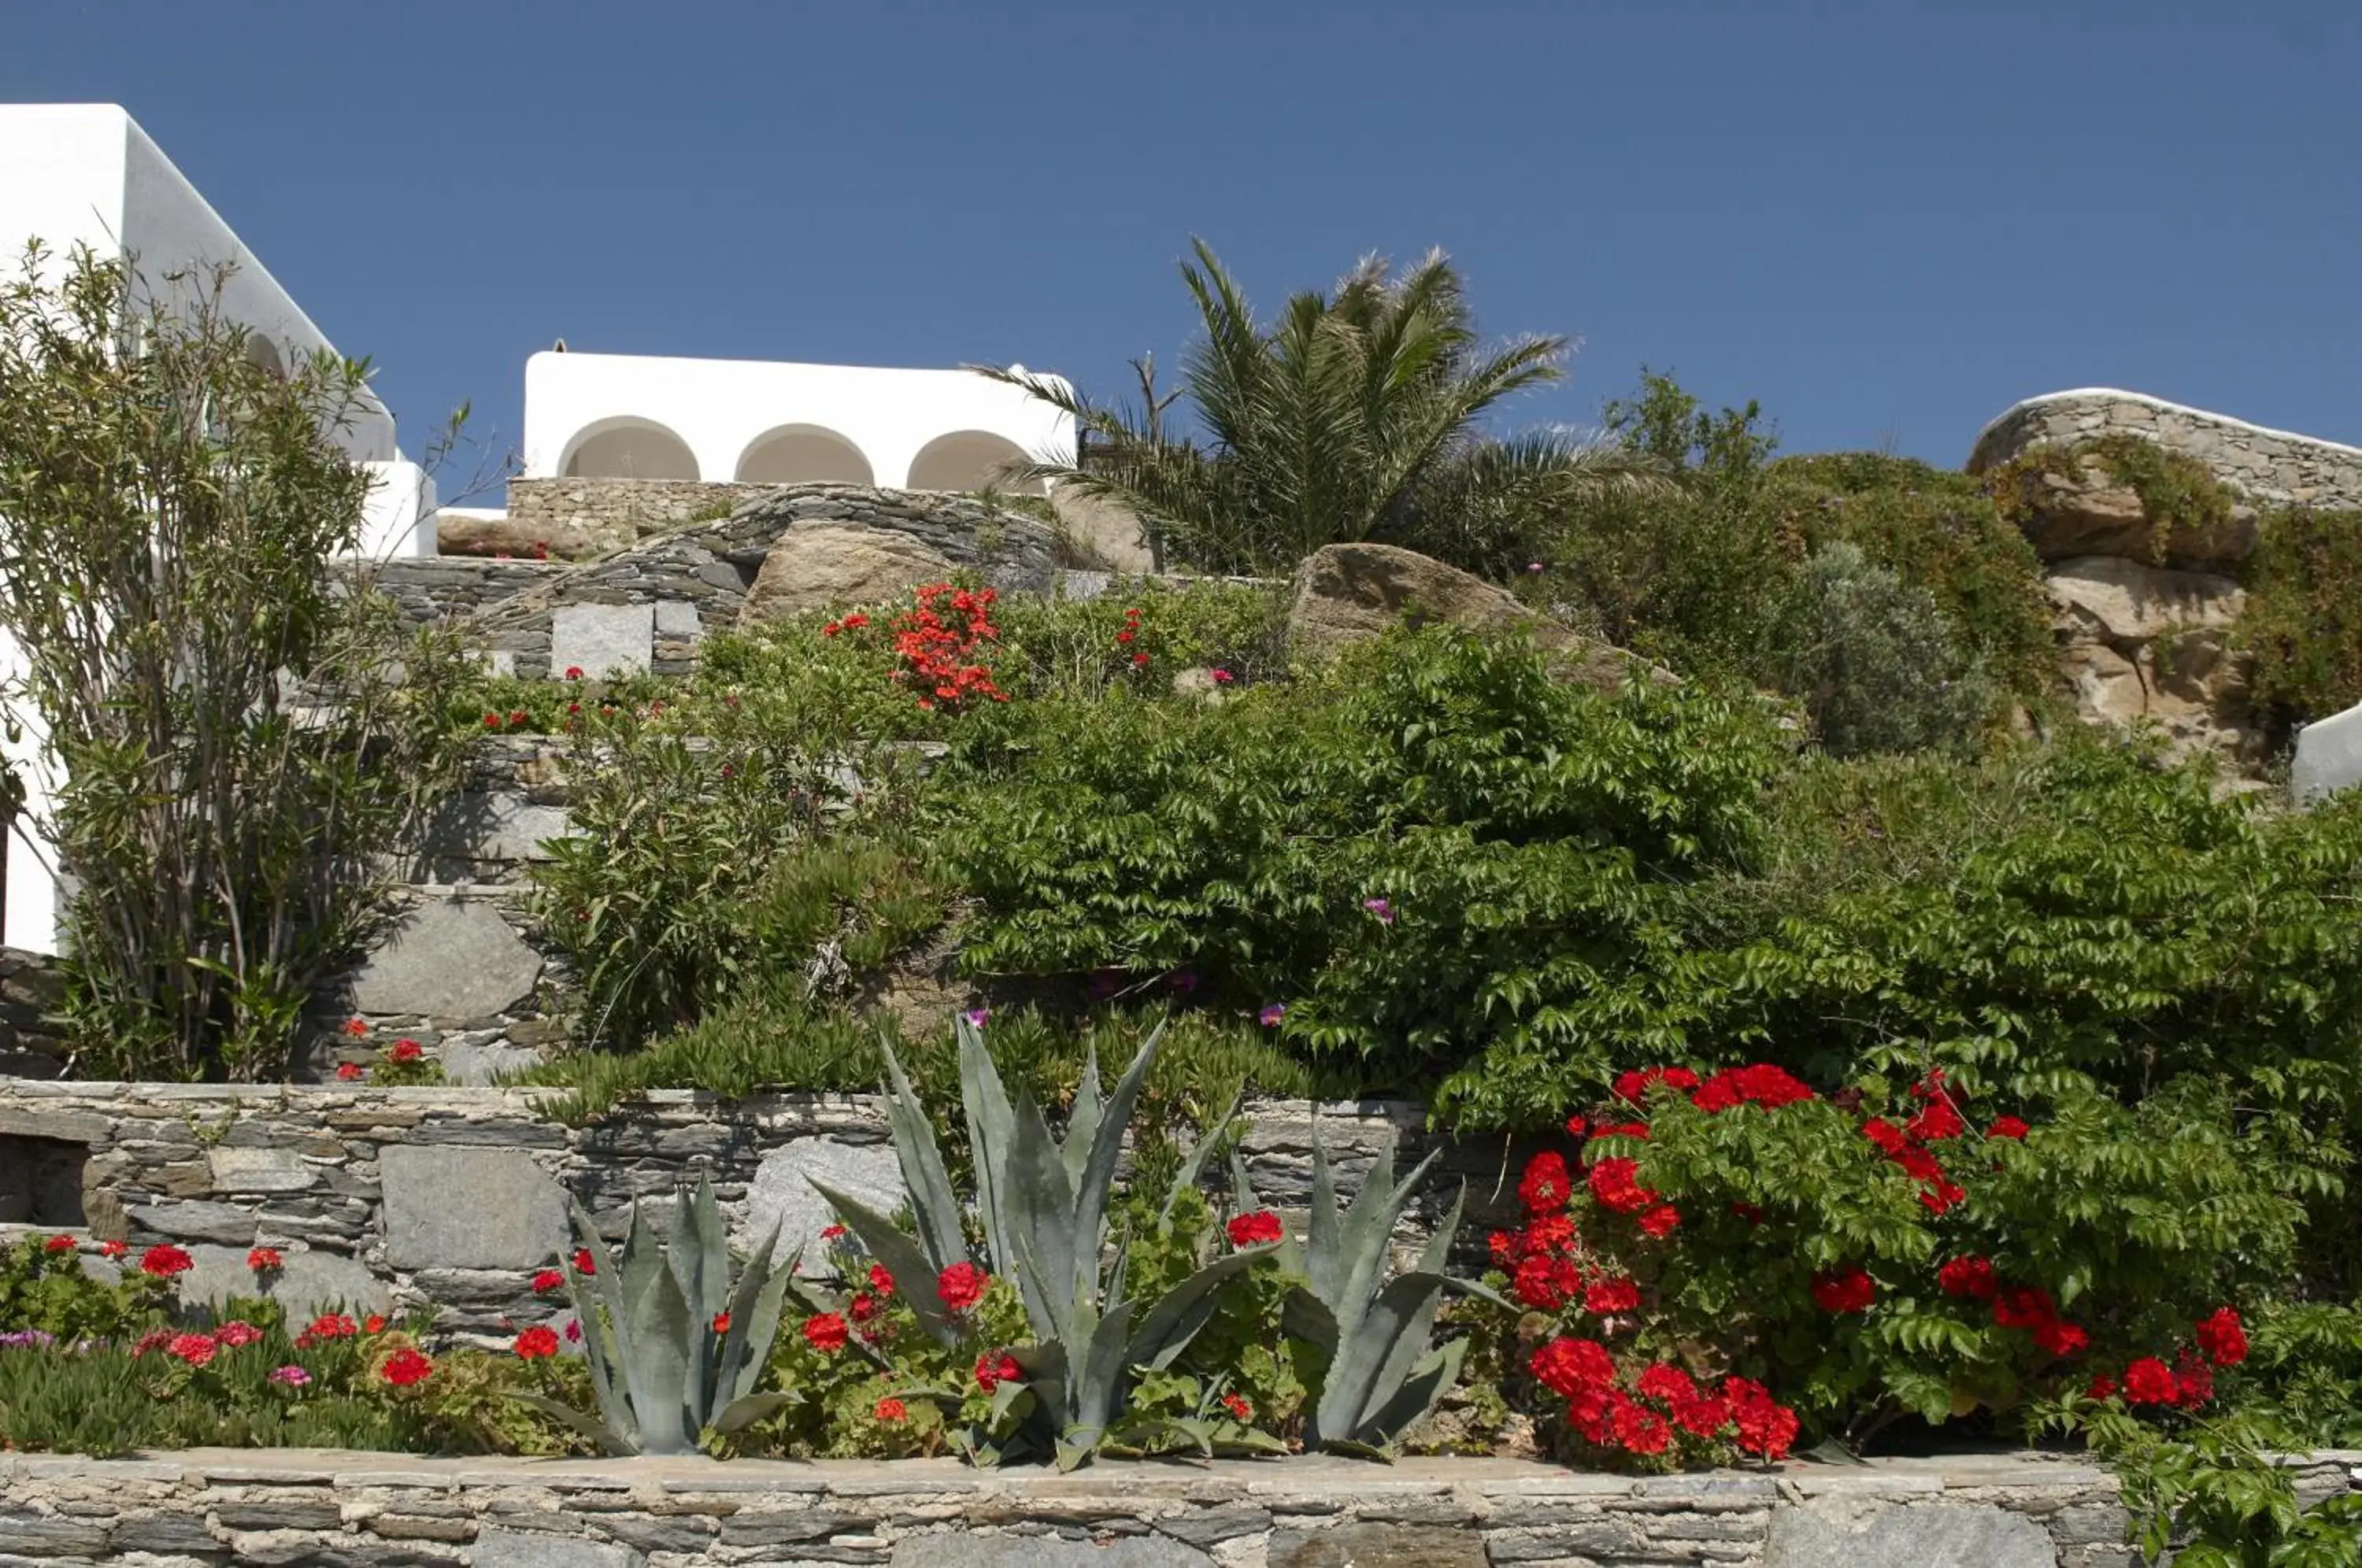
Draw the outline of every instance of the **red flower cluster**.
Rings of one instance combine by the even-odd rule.
[[[138,1265],[142,1272],[158,1278],[171,1278],[193,1267],[193,1260],[188,1253],[180,1247],[169,1244],[159,1244],[149,1247],[143,1252]]]
[[[1918,1200],[1932,1215],[1942,1216],[1966,1198],[1965,1190],[1950,1180],[1935,1155],[1925,1147],[1922,1133],[1912,1130],[1922,1126],[1934,1105],[1915,1115],[1906,1128],[1899,1128],[1882,1118],[1871,1117],[1863,1123],[1862,1134],[1922,1186]],[[1940,1119],[1926,1124],[1939,1129],[1948,1125],[1952,1131],[1940,1132],[1943,1137],[1954,1137],[1965,1128],[1948,1102],[1940,1101],[1949,1123]]]
[[[1573,1194],[1572,1181],[1564,1158],[1554,1151],[1543,1151],[1530,1161],[1519,1183],[1519,1197],[1529,1213],[1535,1214],[1563,1208]]]
[[[213,1337],[205,1334],[182,1332],[173,1335],[164,1345],[167,1353],[193,1367],[201,1367],[211,1362],[218,1348],[218,1342]]]
[[[1799,1428],[1794,1412],[1775,1403],[1762,1386],[1738,1376],[1727,1377],[1718,1392],[1703,1392],[1687,1372],[1665,1363],[1643,1370],[1628,1390],[1621,1387],[1613,1358],[1597,1341],[1555,1337],[1536,1349],[1529,1364],[1536,1380],[1568,1400],[1571,1425],[1591,1444],[1647,1455],[1662,1453],[1672,1444],[1676,1429],[1705,1440],[1732,1434],[1738,1449],[1771,1460],[1785,1457]]]
[[[77,1250],[77,1243],[72,1237],[65,1235],[54,1235],[48,1238],[44,1244],[44,1252],[53,1254],[73,1252]]]
[[[423,1055],[423,1049],[416,1040],[404,1038],[393,1043],[390,1052],[390,1057],[394,1063],[408,1064],[419,1062]]]
[[[2081,1327],[2060,1319],[2056,1304],[2047,1292],[2036,1286],[1998,1285],[1991,1299],[1993,1322],[2001,1328],[2029,1331],[2037,1345],[2049,1356],[2057,1358],[2079,1353],[2089,1345],[2089,1334]]]
[[[532,1279],[532,1287],[536,1294],[546,1294],[563,1288],[567,1283],[565,1274],[557,1268],[545,1268],[535,1273]]]
[[[1117,651],[1120,655],[1129,651],[1131,666],[1137,670],[1150,664],[1150,656],[1145,650],[1134,646],[1142,632],[1142,612],[1136,606],[1126,609],[1124,628],[1116,636]]]
[[[1839,1315],[1864,1312],[1875,1302],[1877,1291],[1875,1282],[1857,1264],[1839,1269],[1827,1269],[1816,1272],[1811,1282],[1811,1292],[1816,1302],[1823,1310]]]
[[[1658,1082],[1685,1093],[1699,1088],[1700,1080],[1694,1071],[1683,1066],[1653,1066],[1644,1069],[1629,1070],[1619,1075],[1613,1083],[1613,1091],[1616,1097],[1637,1105],[1644,1103],[1648,1089]]]
[[[2214,1366],[2232,1366],[2246,1360],[2249,1349],[2242,1320],[2234,1308],[2225,1305],[2195,1324],[2195,1335],[2200,1348]]]
[[[807,1319],[800,1329],[803,1336],[812,1347],[825,1354],[833,1354],[845,1348],[849,1336],[848,1327],[844,1317],[835,1313],[821,1313]]]
[[[990,1352],[978,1356],[973,1371],[980,1389],[988,1394],[994,1392],[1000,1384],[1021,1381],[1023,1371],[1012,1354],[1004,1352],[996,1355]]]
[[[559,1347],[558,1336],[554,1330],[545,1325],[528,1328],[517,1335],[513,1345],[513,1352],[519,1358],[528,1360],[556,1356]]]
[[[1230,1220],[1225,1230],[1233,1247],[1242,1249],[1255,1245],[1276,1243],[1284,1239],[1284,1228],[1280,1218],[1275,1211],[1265,1209],[1240,1214]]]
[[[260,1274],[279,1271],[284,1266],[281,1253],[276,1249],[258,1246],[249,1250],[245,1262],[250,1272]]]
[[[953,1312],[966,1312],[981,1301],[989,1284],[989,1275],[974,1263],[963,1261],[942,1271],[937,1281],[937,1293],[944,1305]]]
[[[308,1349],[322,1342],[355,1336],[360,1332],[359,1326],[351,1317],[340,1314],[324,1314],[315,1319],[293,1341],[298,1349]]]
[[[1816,1098],[1813,1089],[1785,1071],[1770,1064],[1758,1064],[1717,1071],[1692,1096],[1693,1105],[1710,1113],[1718,1113],[1743,1104],[1754,1104],[1768,1111]]]
[[[998,640],[998,631],[990,621],[990,609],[998,595],[994,590],[954,590],[950,584],[934,584],[915,590],[917,607],[896,621],[893,646],[904,662],[893,679],[917,690],[919,707],[933,710],[939,702],[956,703],[977,696],[1005,702],[1008,697],[992,680],[990,668],[971,657],[978,644]]]
[[[385,1382],[397,1386],[410,1386],[423,1381],[431,1375],[434,1366],[428,1359],[415,1350],[403,1349],[388,1358],[380,1372]]]

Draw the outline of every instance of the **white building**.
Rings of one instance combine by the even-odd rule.
[[[833,481],[922,490],[975,491],[997,482],[1006,465],[1037,458],[1071,458],[1075,436],[1071,418],[1018,389],[959,370],[908,370],[546,351],[533,355],[525,366],[523,471],[527,478],[609,477],[763,483]]]

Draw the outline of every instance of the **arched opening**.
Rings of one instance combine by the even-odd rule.
[[[243,354],[248,360],[275,380],[284,381],[287,377],[286,366],[280,349],[269,337],[259,331],[249,331],[243,340]]]
[[[950,433],[928,442],[913,458],[909,470],[907,489],[971,491],[994,488],[1005,493],[1043,495],[1047,489],[1040,480],[1019,480],[1004,477],[1009,468],[1029,461],[1027,454],[1012,441],[990,433],[971,430]]]
[[[767,431],[750,443],[737,462],[736,478],[739,482],[772,484],[822,482],[873,485],[875,474],[867,458],[853,442],[833,431],[813,425],[789,425]]]
[[[681,437],[659,424],[645,419],[634,418],[603,422],[576,437],[560,469],[561,477],[695,480],[701,477],[694,455]]]

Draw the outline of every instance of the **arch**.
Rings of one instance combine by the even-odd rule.
[[[560,477],[698,480],[701,477],[696,458],[686,442],[668,427],[650,419],[627,416],[596,422],[575,436],[558,469]]]
[[[284,381],[288,376],[285,361],[278,347],[263,333],[249,330],[244,337],[243,353],[248,361],[259,368],[274,380]]]
[[[848,437],[815,424],[790,424],[767,430],[747,445],[737,461],[735,477],[739,482],[774,484],[806,482],[833,482],[867,486],[875,483],[874,470],[866,456]]]
[[[942,435],[928,442],[911,461],[906,489],[968,491],[995,488],[1007,493],[1046,495],[1046,486],[1039,480],[1009,480],[1002,477],[1009,466],[1030,461],[1024,450],[1008,438],[984,431],[964,430]]]

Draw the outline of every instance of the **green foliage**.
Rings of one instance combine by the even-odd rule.
[[[1478,418],[1508,395],[1558,378],[1564,340],[1530,336],[1484,348],[1456,270],[1437,251],[1396,274],[1380,259],[1366,259],[1326,294],[1312,290],[1291,296],[1273,322],[1264,323],[1202,240],[1181,269],[1204,333],[1187,356],[1181,392],[1159,397],[1152,360],[1142,360],[1139,411],[1097,406],[1057,380],[1015,371],[986,371],[1072,414],[1090,445],[1084,466],[1048,465],[1028,470],[1085,494],[1110,498],[1139,513],[1162,547],[1207,572],[1286,572],[1301,558],[1329,544],[1378,538],[1474,567],[1499,566],[1533,517],[1591,493],[1652,489],[1650,469],[1613,447],[1579,445],[1548,434],[1499,443],[1476,435]],[[1187,395],[1205,444],[1168,434],[1164,414],[1175,396]]]
[[[103,1077],[272,1078],[284,1073],[310,997],[348,962],[372,918],[383,858],[402,845],[449,778],[457,756],[437,716],[458,657],[447,637],[414,632],[349,555],[359,541],[369,477],[336,443],[366,398],[367,366],[319,355],[282,376],[266,368],[220,306],[226,274],[171,278],[155,300],[138,293],[130,268],[76,252],[58,278],[36,248],[19,278],[0,290],[0,625],[24,651],[28,668],[18,689],[61,783],[48,831],[72,879],[64,1020],[83,1068]]]
[[[1871,565],[1859,546],[1839,541],[1825,546],[1810,558],[1775,616],[1772,657],[1783,690],[1800,697],[1823,748],[1838,756],[1923,750],[1959,743],[1975,734],[1995,709],[1994,693],[1952,643],[1948,628],[1927,591],[1904,583],[1893,571]]]
[[[792,1394],[755,1390],[765,1371],[795,1264],[778,1266],[776,1220],[733,1277],[725,1227],[710,1181],[701,1177],[694,1192],[680,1190],[662,1238],[650,1230],[644,1206],[635,1200],[624,1248],[614,1254],[578,1203],[571,1209],[578,1250],[566,1267],[597,1411],[595,1418],[557,1399],[518,1395],[530,1408],[580,1432],[611,1454],[677,1455],[696,1452],[714,1435],[727,1436],[776,1411]],[[587,1273],[579,1264],[586,1253],[594,1264]]]
[[[2136,435],[2120,431],[2070,444],[2039,446],[1987,472],[1981,479],[2006,520],[2017,525],[2039,505],[2047,479],[2083,484],[2087,468],[2097,469],[2107,480],[2135,491],[2148,525],[2146,553],[2153,563],[2161,564],[2171,556],[2176,537],[2210,534],[2228,524],[2239,494],[2215,477],[2202,461]]]
[[[2280,726],[2290,726],[2330,715],[2362,701],[2362,512],[2295,509],[2268,513],[2260,523],[2257,547],[2244,568],[2246,598],[2233,635],[2253,657],[2250,690],[2260,710]]]
[[[119,1280],[108,1282],[85,1268],[81,1253],[70,1241],[28,1232],[0,1250],[0,1324],[8,1331],[44,1334],[66,1342],[122,1338],[161,1322],[173,1299],[168,1280],[133,1269],[124,1270]]]
[[[2237,1419],[2193,1423],[2170,1435],[2120,1412],[2082,1410],[2065,1413],[2058,1423],[2070,1430],[2079,1427],[2118,1472],[2133,1522],[2133,1538],[2146,1562],[2171,1562],[2179,1568],[2340,1568],[2362,1559],[2362,1494],[2347,1493],[2306,1503],[2299,1496],[2296,1457],[2269,1452],[2248,1422]]]

